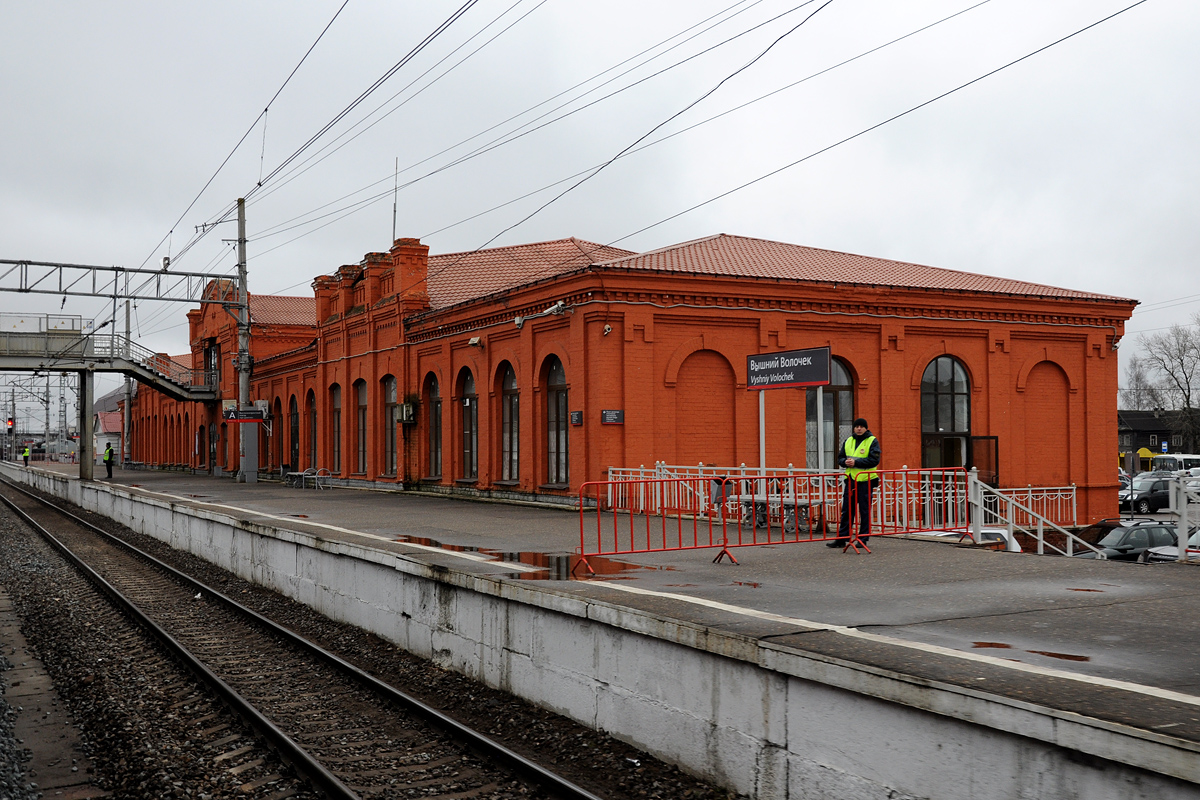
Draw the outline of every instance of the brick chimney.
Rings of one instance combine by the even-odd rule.
[[[428,247],[415,238],[396,239],[390,251],[398,291],[404,314],[430,309],[430,304],[427,287],[428,271]]]

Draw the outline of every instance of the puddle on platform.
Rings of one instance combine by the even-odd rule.
[[[1052,652],[1050,651],[1026,650],[1025,652],[1057,659],[1078,662],[1087,662],[1091,660],[1089,656],[1084,656]],[[971,645],[976,648],[1012,649],[1012,645],[998,642],[976,641]],[[1017,661],[1017,659],[1007,659],[1010,660]]]
[[[1063,660],[1079,662],[1089,662],[1091,657],[1086,656],[1058,653],[1047,651],[1039,651],[1027,650],[1027,652],[1052,658]]]
[[[1067,590],[1077,592],[1090,592],[1103,593],[1104,590],[1097,589],[1077,588],[1072,588],[1068,587]]]
[[[395,542],[415,544],[453,552],[476,553],[486,556],[499,563],[509,562],[529,567],[538,567],[535,571],[512,572],[512,577],[528,580],[626,580],[632,577],[626,573],[645,570],[673,570],[673,567],[637,565],[601,556],[589,556],[584,564],[582,556],[565,553],[511,552],[476,547],[445,544],[427,537],[398,536],[391,539]]]

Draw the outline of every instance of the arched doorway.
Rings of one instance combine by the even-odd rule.
[[[950,467],[964,467],[969,465],[970,411],[970,381],[964,366],[952,356],[940,356],[931,362],[923,373],[921,390],[922,466],[927,468]]]
[[[734,414],[736,377],[732,367],[724,356],[713,350],[698,350],[687,357],[680,366],[675,389],[675,463],[689,466],[703,463],[730,467],[736,463],[736,438]]]

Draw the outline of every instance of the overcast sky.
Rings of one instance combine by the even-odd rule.
[[[1200,3],[1150,0],[1062,43],[844,144],[840,142],[1119,11],[1134,0],[814,0],[607,0],[479,0],[309,147],[305,146],[467,2],[353,0],[328,2],[87,2],[5,3],[0,31],[0,258],[157,268],[168,254],[179,271],[233,272],[235,224],[220,224],[185,252],[197,225],[220,219],[239,196],[247,196],[251,292],[311,295],[311,279],[390,246],[398,159],[397,236],[418,236],[437,253],[573,236],[641,251],[720,232],[759,237],[1134,298],[1143,303],[1128,326],[1127,356],[1138,333],[1188,321],[1199,308],[1200,108],[1195,91],[1200,74]],[[142,303],[136,313],[134,336],[157,351],[187,352],[186,305]],[[61,300],[0,293],[0,309],[58,311]],[[524,222],[541,205],[666,122],[631,152]],[[107,319],[112,303],[69,297],[64,312]],[[670,217],[798,161],[802,162],[664,223]],[[524,131],[527,135],[450,166],[455,161]],[[914,35],[817,76],[824,70],[909,34]]]

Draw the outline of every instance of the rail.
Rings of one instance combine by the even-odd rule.
[[[572,800],[601,800],[595,794],[519,754],[483,733],[467,726],[417,698],[381,680],[266,617],[240,604],[218,591],[51,502],[7,480],[0,479],[0,483],[17,491],[170,575],[175,581],[203,594],[208,601],[217,603],[251,620],[274,637],[284,641],[354,680],[383,699],[422,718],[485,757],[495,760],[536,783],[551,796]],[[8,499],[0,496],[2,501],[38,530],[108,596],[118,603],[161,641],[202,680],[211,685],[226,702],[299,772],[306,775],[325,796],[358,800],[360,794],[351,790],[329,770],[272,723],[124,596]]]

